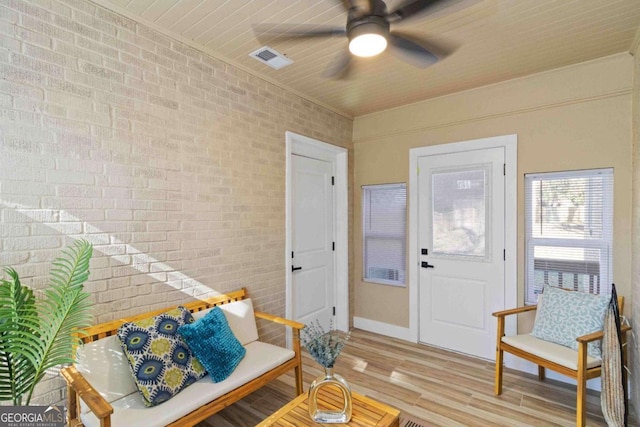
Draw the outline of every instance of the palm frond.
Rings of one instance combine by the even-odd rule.
[[[4,268],[5,273],[9,276],[9,280],[0,280],[0,357],[0,400],[12,400],[14,404],[20,404],[23,395],[28,392],[30,383],[26,380],[32,377],[35,370],[34,367],[37,362],[38,356],[34,350],[39,344],[38,327],[40,323],[37,314],[34,294],[32,290],[22,285],[16,271],[10,268]]]
[[[90,325],[91,317],[89,312],[90,302],[82,284],[89,278],[89,264],[92,254],[92,245],[83,239],[62,251],[62,255],[53,262],[50,283],[41,300],[36,300],[31,290],[21,285],[17,273],[12,268],[4,269],[11,279],[0,281],[0,345],[0,400],[13,400],[15,404],[21,404],[24,394],[28,405],[36,385],[43,377],[48,369],[61,364],[73,362],[74,349],[80,342],[82,329]]]
[[[63,255],[54,261],[51,273],[51,283],[45,294],[45,298],[39,308],[43,317],[49,320],[46,328],[41,328],[42,353],[40,362],[36,367],[35,380],[30,389],[27,398],[27,405],[30,400],[35,386],[43,377],[47,369],[65,363],[72,363],[74,359],[73,349],[80,344],[80,339],[75,332],[89,325],[91,319],[87,302],[88,295],[84,290],[83,284],[89,276],[89,264],[92,254],[92,245],[83,239],[75,242],[73,247],[68,248],[63,251]]]

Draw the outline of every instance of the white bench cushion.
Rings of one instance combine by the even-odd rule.
[[[111,426],[116,427],[143,427],[164,426],[186,415],[220,396],[229,392],[293,358],[295,353],[291,350],[258,341],[254,341],[245,346],[247,351],[245,356],[231,376],[219,383],[213,383],[208,375],[183,390],[166,402],[153,407],[145,407],[141,397],[137,391],[130,394],[111,403],[115,411],[111,416]],[[83,411],[80,418],[86,427],[99,427],[99,420],[90,412]]]
[[[132,393],[138,391],[130,370],[128,362],[122,350],[118,337],[113,335],[84,345],[78,348],[76,355],[76,368],[95,389],[110,403]]]
[[[250,298],[221,305],[218,307],[223,311],[231,329],[238,341],[244,346],[251,342],[258,340],[258,334],[252,302]],[[196,320],[202,317],[212,309],[208,309],[193,313],[193,316]]]
[[[577,370],[578,356],[578,352],[570,348],[557,344],[536,338],[529,334],[523,334],[512,336],[506,336],[502,338],[502,342],[540,357],[566,367],[573,370]],[[599,359],[587,356],[587,368],[598,367],[601,363]]]

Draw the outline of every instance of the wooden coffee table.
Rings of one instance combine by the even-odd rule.
[[[352,391],[352,420],[346,424],[323,424],[327,426],[356,426],[399,427],[399,417],[400,411],[392,407]],[[308,394],[303,393],[277,411],[259,424],[258,427],[277,426],[289,427],[316,426],[320,425],[312,421],[309,415],[307,402]],[[336,400],[342,408],[342,395],[338,389],[331,387],[324,387],[319,393],[319,408],[336,409]]]

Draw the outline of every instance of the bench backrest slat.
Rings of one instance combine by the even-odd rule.
[[[173,306],[140,314],[103,323],[92,326],[85,329],[87,335],[82,338],[83,342],[92,342],[115,334],[120,326],[125,323],[138,320],[157,315],[174,308]],[[199,300],[183,304],[179,304],[186,308],[192,313],[200,311],[224,304],[242,300],[248,298],[248,296],[245,288],[228,293],[214,296],[203,300]]]

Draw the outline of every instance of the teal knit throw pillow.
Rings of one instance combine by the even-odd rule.
[[[196,357],[205,368],[214,382],[221,382],[231,374],[246,354],[246,349],[242,346],[233,333],[222,310],[218,307],[215,307],[203,317],[193,323],[181,326],[178,331]]]
[[[195,357],[177,333],[179,327],[194,321],[192,314],[185,308],[181,306],[166,312],[159,315],[132,322],[125,323],[119,328],[117,334],[133,375],[135,383],[143,398],[144,406],[153,406],[161,403],[169,399],[184,388],[206,375],[205,369]]]
[[[541,302],[538,307],[533,329],[530,335],[543,340],[553,342],[573,349],[577,351],[578,345],[576,337],[603,330],[605,313],[611,297],[575,291],[568,291],[546,285],[544,289]],[[601,358],[601,348],[600,341],[588,343],[588,355],[595,358]]]

